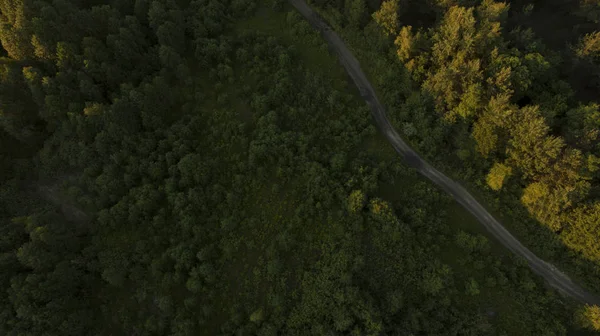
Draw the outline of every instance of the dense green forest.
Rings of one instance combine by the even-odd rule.
[[[486,237],[479,224],[445,194],[404,164],[370,121],[369,109],[323,40],[284,0],[0,0],[0,184],[0,335],[564,335],[600,329],[599,307],[581,307],[548,287],[520,260]],[[490,1],[387,1],[339,0],[312,3],[348,39],[378,88],[399,131],[434,163],[470,183],[528,245],[598,291],[600,268],[598,192],[600,154],[598,144],[599,104],[586,98],[599,84],[600,36],[592,28],[600,14],[598,2],[584,1],[567,15],[581,25],[569,33],[568,47],[547,42],[523,22],[545,15],[530,3],[506,4]],[[568,75],[578,70],[585,80]]]

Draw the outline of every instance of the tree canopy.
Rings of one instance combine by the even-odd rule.
[[[566,335],[573,321],[593,321],[595,306],[580,313],[530,271],[525,264],[485,237],[477,223],[446,195],[398,160],[393,148],[378,135],[367,106],[320,35],[288,3],[278,0],[118,0],[112,1],[0,0],[0,279],[0,335],[503,335]],[[360,0],[336,1],[317,0],[310,3],[350,42],[379,89],[394,123],[420,151],[447,164],[448,169],[473,180],[486,196],[523,220],[522,236],[537,236],[546,255],[561,257],[574,250],[589,262],[573,263],[592,286],[600,253],[594,244],[598,226],[597,185],[598,174],[597,103],[575,103],[554,56],[542,47],[525,49],[504,28],[511,22],[511,6],[496,1],[385,1],[376,9],[373,2]],[[553,230],[540,234],[532,228],[536,221]]]

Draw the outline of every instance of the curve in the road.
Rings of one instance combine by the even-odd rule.
[[[485,226],[487,230],[507,248],[525,259],[533,271],[544,278],[551,286],[583,303],[600,305],[600,297],[586,291],[580,286],[576,284],[567,276],[552,265],[539,258],[522,244],[512,235],[472,196],[461,186],[437,170],[423,159],[402,140],[387,118],[385,110],[379,101],[372,86],[362,70],[359,63],[336,33],[302,0],[289,0],[292,5],[305,17],[314,28],[318,29],[330,45],[336,52],[342,64],[358,88],[361,95],[369,105],[376,123],[381,131],[399,154],[412,166],[448,193],[459,203],[475,216],[481,224]]]

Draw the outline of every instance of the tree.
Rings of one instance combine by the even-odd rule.
[[[34,135],[40,131],[37,126],[40,121],[37,111],[37,107],[34,101],[30,91],[25,82],[23,70],[16,64],[7,63],[9,64],[0,64],[0,125],[5,131],[16,139],[26,142],[32,140]]]
[[[575,9],[575,13],[586,18],[591,21],[597,23],[600,21],[600,0],[579,0],[579,8]]]
[[[587,59],[595,63],[600,63],[600,32],[597,31],[592,33],[587,34],[582,38],[580,40],[578,45],[575,50],[578,57],[582,58]]]
[[[354,190],[350,195],[348,198],[348,210],[352,213],[357,213],[361,211],[364,207],[366,203],[366,197],[362,191],[360,190]]]
[[[0,39],[3,49],[7,51],[9,57],[18,60],[22,60],[32,58],[33,54],[33,49],[31,43],[31,30],[30,25],[31,11],[28,5],[28,1],[22,0],[2,0],[0,3]]]
[[[582,150],[600,154],[600,148],[596,148],[600,139],[600,106],[595,103],[585,105],[581,105],[575,108],[571,109],[567,112],[567,121],[565,126],[566,130],[566,137],[569,142],[575,144]]]
[[[486,106],[484,111],[473,125],[472,135],[476,142],[476,146],[479,153],[485,158],[489,157],[505,147],[507,139],[506,125],[507,121],[514,112],[514,108],[510,103],[510,95],[506,94],[500,94],[491,98]]]
[[[406,62],[410,59],[414,57],[417,50],[419,44],[423,38],[419,30],[415,35],[412,31],[413,26],[403,26],[401,29],[394,42],[397,48],[397,53],[398,57],[402,62]]]
[[[482,77],[481,61],[475,53],[477,29],[473,9],[454,6],[449,8],[432,38],[433,44],[431,54],[432,66],[426,79],[423,84],[423,88],[432,94],[436,101],[437,110],[448,120],[455,121],[457,116],[468,117],[476,114],[481,104],[482,85],[481,87]]]
[[[64,70],[74,68],[78,65],[77,62],[79,62],[80,57],[77,53],[77,48],[72,44],[64,42],[58,42],[56,46],[56,64],[59,68]]]
[[[0,183],[0,231],[0,335],[97,335],[102,328],[118,334],[189,335],[199,331],[209,334],[314,335],[469,335],[512,334],[501,318],[491,331],[477,298],[463,295],[466,283],[470,294],[493,298],[500,288],[483,288],[467,276],[470,263],[453,263],[454,270],[442,263],[448,250],[472,260],[479,274],[503,273],[507,266],[493,254],[487,254],[490,245],[481,235],[458,234],[445,224],[447,199],[397,161],[379,160],[381,152],[360,144],[376,133],[352,95],[339,81],[333,62],[322,57],[326,66],[308,69],[301,62],[305,51],[317,52],[322,42],[296,12],[287,18],[263,7],[255,17],[253,0],[117,0],[105,5],[101,0],[3,0],[32,7],[22,18],[31,22],[35,61],[0,60],[13,67],[5,75],[16,82],[0,91],[0,108],[20,112],[15,103],[27,103],[28,110],[43,115],[53,133],[32,160],[15,145],[19,160],[4,155],[12,144],[0,130],[2,180],[13,178],[10,190]],[[433,63],[428,32],[406,29],[396,39],[398,56],[424,74],[432,67],[431,78],[453,81],[433,85],[439,94],[455,97],[449,112],[466,119],[455,134],[449,134],[450,127],[431,113],[433,101],[427,92],[411,94],[413,90],[400,65],[374,59],[391,85],[383,88],[390,111],[400,107],[404,114],[399,122],[424,147],[434,147],[456,135],[459,152],[470,153],[469,123],[484,116],[496,140],[489,151],[495,162],[506,162],[503,151],[516,107],[501,104],[500,94],[509,94],[512,59],[489,71],[488,40],[467,36],[454,42],[452,53]],[[44,194],[22,190],[52,168],[72,187],[64,196],[86,207],[95,220],[81,222],[44,221],[34,215],[12,223],[10,218],[45,211]],[[518,287],[512,273],[509,280],[517,298],[527,294],[518,304],[507,303],[523,321],[520,333],[538,335],[543,328],[561,334],[563,304],[545,295],[544,288]],[[579,154],[563,149],[542,181],[556,181],[561,188],[583,182],[578,173]],[[367,0],[318,0],[337,19],[346,16],[350,31],[360,30]],[[489,1],[473,12],[475,33],[495,34],[498,6]],[[263,14],[282,31],[263,30],[240,33],[235,23],[261,21]],[[589,209],[575,235],[596,224]],[[377,33],[377,45],[389,41],[374,23],[365,34]],[[385,195],[394,189],[394,200],[368,199],[369,194]],[[472,0],[438,0],[445,5],[470,4]],[[198,48],[197,61],[187,47],[187,36]]]
[[[496,162],[492,167],[486,178],[488,186],[493,190],[497,191],[501,189],[503,185],[506,180],[512,173],[512,168],[504,164]]]
[[[467,281],[465,290],[468,295],[475,296],[480,294],[479,284],[478,283],[475,279],[471,278]]]
[[[478,152],[485,158],[492,154],[497,150],[498,146],[498,141],[497,128],[491,119],[490,114],[484,113],[474,124],[472,134],[476,142],[476,147]]]
[[[551,163],[557,159],[565,146],[563,139],[555,136],[548,135],[549,127],[546,123],[544,118],[540,115],[538,106],[526,106],[520,110],[519,114],[514,114],[509,127],[511,137],[507,153],[516,166],[520,168],[526,178],[535,178],[549,174],[552,168]]]
[[[419,60],[417,65],[408,62],[408,68],[414,71],[427,64],[429,68],[421,86],[435,98],[437,110],[449,121],[454,121],[459,117],[470,119],[477,116],[487,103],[490,94],[497,95],[510,93],[510,69],[502,66],[492,73],[488,73],[487,65],[498,55],[498,48],[503,48],[504,42],[500,33],[501,22],[505,19],[508,7],[505,3],[497,3],[493,1],[485,1],[477,8],[469,7],[450,6],[445,13],[439,25],[430,31],[431,43],[429,62]],[[409,28],[401,30],[397,40],[399,57],[406,60],[412,52],[412,38]],[[485,75],[490,76],[485,80]]]
[[[591,205],[582,205],[569,212],[565,217],[567,221],[563,236],[564,243],[571,248],[583,254],[588,259],[596,261],[600,261],[600,247],[597,243],[597,238],[600,234],[600,203],[596,202]]]
[[[572,190],[566,189],[562,187],[558,187],[550,181],[540,181],[531,183],[523,190],[521,201],[532,215],[541,222],[549,226],[552,230],[557,231],[561,229],[563,225],[559,215],[561,211],[571,205],[568,195]]]
[[[345,0],[346,16],[350,26],[356,29],[360,28],[364,25],[365,21],[367,12],[367,8],[365,0]]]
[[[496,47],[499,43],[498,43],[501,38],[501,25],[506,19],[508,15],[509,5],[505,2],[497,2],[493,0],[483,0],[480,5],[476,7],[476,15],[479,22],[478,34],[476,38],[477,42],[476,43],[479,53],[484,53]]]
[[[575,314],[575,319],[578,324],[583,327],[595,331],[600,331],[600,307],[593,305],[585,305],[577,310]]]
[[[476,24],[476,20],[474,16],[474,9],[455,6],[451,6],[445,14],[441,23],[432,39],[434,42],[432,53],[433,62],[440,66],[444,65],[450,57],[450,59],[461,57],[465,60],[471,57],[475,49],[475,38],[477,33]]]
[[[398,12],[399,10],[399,0],[386,0],[381,3],[381,6],[379,10],[373,13],[373,18],[378,25],[382,28],[384,33],[389,36],[389,35],[394,36],[397,34],[399,26]]]
[[[185,53],[185,43],[184,30],[182,26],[178,26],[174,23],[170,21],[166,21],[158,27],[156,34],[158,39],[159,44],[162,46],[167,46],[171,47],[180,54]]]
[[[255,323],[259,324],[263,321],[264,317],[264,313],[262,308],[259,308],[259,309],[253,312],[250,316],[250,321]]]
[[[528,68],[526,67],[516,51],[501,53],[498,48],[494,48],[491,53],[490,64],[486,67],[490,94],[494,96],[503,95],[514,95],[520,98],[530,86],[532,80]]]

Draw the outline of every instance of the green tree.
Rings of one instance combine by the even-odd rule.
[[[356,29],[361,28],[365,23],[368,14],[366,5],[365,0],[345,0],[345,4],[346,16],[348,22],[350,26]]]
[[[466,291],[467,294],[472,296],[476,296],[480,294],[480,290],[478,282],[475,279],[471,278],[467,281],[465,288],[466,287],[465,291]]]
[[[16,139],[26,142],[34,140],[34,136],[43,131],[40,127],[40,120],[37,112],[38,108],[35,103],[24,78],[22,69],[16,64],[11,62],[11,63],[0,64],[0,125],[5,131]]]
[[[264,313],[262,308],[261,308],[257,310],[250,315],[250,321],[255,323],[259,324],[263,321],[264,317]]]
[[[181,54],[185,52],[185,42],[184,31],[183,27],[179,26],[175,23],[170,21],[166,21],[158,27],[156,34],[158,39],[159,44],[162,46],[167,46],[171,47],[176,51]]]
[[[567,121],[565,125],[566,131],[566,139],[571,143],[577,144],[578,147],[585,151],[590,151],[594,153],[600,153],[600,148],[598,148],[598,142],[600,139],[600,106],[595,103],[585,105],[581,105],[575,108],[571,109],[567,112]]]
[[[584,17],[591,21],[596,23],[600,22],[600,1],[596,0],[579,0],[579,7],[575,9],[575,13]]]

